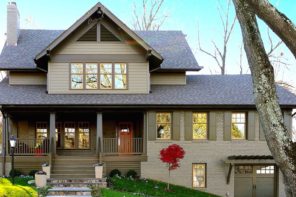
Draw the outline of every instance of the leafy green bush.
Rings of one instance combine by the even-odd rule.
[[[27,186],[16,185],[12,185],[12,184],[8,179],[4,178],[0,178],[0,196],[18,197],[22,196],[23,197],[36,197],[38,196],[36,191],[32,188]]]
[[[117,176],[121,176],[121,172],[117,169],[113,169],[109,174],[110,177],[113,177],[117,175]]]
[[[11,186],[12,184],[8,179],[4,178],[0,178],[0,185],[3,186],[4,185]]]
[[[126,175],[126,177],[130,177],[135,178],[137,176],[137,172],[134,170],[129,170]]]
[[[12,170],[12,168],[9,173],[10,176],[13,177],[11,176],[17,177],[23,174],[22,173],[20,170],[16,169]]]
[[[37,170],[32,170],[29,172],[29,176],[31,176],[35,177],[35,173],[39,171]]]

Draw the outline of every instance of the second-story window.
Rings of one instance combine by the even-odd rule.
[[[85,83],[86,81],[85,88],[88,89],[97,89],[98,87],[98,69],[97,64],[92,63],[88,63],[86,64],[85,65]]]
[[[231,138],[235,140],[238,139],[246,139],[246,114],[244,113],[232,113],[231,131]]]
[[[196,139],[198,140],[207,139],[208,127],[208,117],[207,113],[193,113],[193,118],[192,116],[193,123],[193,127],[192,125],[193,131],[193,137],[194,141]]]
[[[71,81],[71,89],[83,89],[84,80],[82,79],[84,78],[83,75],[84,72],[83,65],[82,63],[75,63],[71,64],[71,69],[70,67],[71,75],[70,79]]]
[[[99,89],[107,90],[110,89],[127,89],[127,64],[123,63],[84,63],[86,64],[80,63],[72,63],[70,67],[70,88],[73,89],[89,89],[87,90],[94,89],[92,90]]]

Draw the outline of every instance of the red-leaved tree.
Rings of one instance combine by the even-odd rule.
[[[167,186],[167,190],[170,190],[170,171],[176,169],[181,165],[179,164],[180,160],[184,158],[185,152],[183,149],[183,148],[176,144],[173,144],[165,148],[160,151],[160,160],[165,163],[167,164],[168,168],[169,176],[169,180]]]

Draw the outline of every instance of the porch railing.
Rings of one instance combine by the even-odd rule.
[[[143,152],[143,138],[122,139],[115,138],[103,138],[103,153],[110,154],[118,154],[116,153],[123,154],[139,154]]]
[[[18,138],[16,142],[16,144],[14,154],[17,155],[30,155],[39,156],[48,154],[50,152],[49,149],[49,139],[46,138],[41,141],[42,142],[37,143],[36,139],[24,139]]]

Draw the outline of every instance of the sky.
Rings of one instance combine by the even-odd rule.
[[[222,25],[217,8],[220,2],[223,8],[226,8],[227,0],[165,0],[160,14],[168,16],[160,30],[181,30],[186,36],[188,42],[199,64],[205,68],[198,73],[205,74],[215,74],[217,70],[216,62],[205,54],[198,50],[198,31],[200,35],[200,41],[203,48],[209,51],[214,51],[213,40],[218,46],[222,46]],[[15,0],[20,12],[20,18],[21,28],[32,29],[65,29],[72,25],[74,22],[99,1],[95,0]],[[127,25],[132,28],[133,18],[133,7],[135,2],[138,6],[142,0],[101,0],[100,2],[104,5]],[[239,74],[239,64],[240,48],[242,44],[240,28],[238,23],[236,23],[229,44],[226,72],[229,74]],[[279,80],[284,80],[292,85],[296,86],[296,61],[287,48],[282,44],[274,54],[284,54],[284,61],[290,65],[282,66],[277,76]],[[296,7],[296,0],[270,0],[270,2],[291,19],[296,24],[296,17],[295,13]],[[5,41],[6,23],[6,7],[9,0],[0,0],[0,50]],[[259,21],[260,28],[262,32],[262,36],[266,44],[267,48],[269,48],[266,25]],[[249,73],[246,58],[243,56],[244,73]],[[235,15],[233,6],[231,6],[230,14],[231,21]],[[275,44],[278,39],[276,36],[272,35]]]

